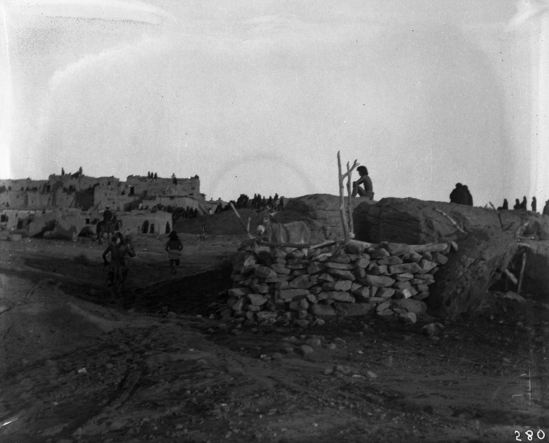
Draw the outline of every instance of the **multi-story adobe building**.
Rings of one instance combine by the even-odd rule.
[[[216,202],[206,201],[204,194],[200,193],[200,180],[198,176],[187,178],[155,178],[151,176],[129,175],[124,183],[115,177],[93,177],[85,176],[80,171],[74,174],[50,175],[47,180],[20,179],[16,180],[0,180],[0,212],[3,222],[9,227],[15,228],[27,224],[34,214],[45,214],[49,212],[70,209],[73,214],[80,211],[89,224],[98,219],[102,211],[108,206],[126,219],[133,214],[138,218],[143,218],[143,214],[149,212],[154,213],[165,212],[170,208],[183,208],[197,210],[199,214],[209,214],[212,206],[217,206]],[[160,232],[157,223],[156,232]],[[27,220],[22,222],[22,216]],[[152,222],[145,225],[150,226]]]

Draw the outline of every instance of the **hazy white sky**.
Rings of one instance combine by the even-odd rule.
[[[336,153],[341,150],[343,161],[356,159],[369,168],[377,199],[393,196],[446,201],[456,182],[467,183],[478,206],[536,194],[540,203],[549,197],[549,182],[538,163],[547,161],[548,142],[540,146],[541,133],[547,135],[547,100],[539,102],[540,89],[547,88],[540,76],[549,56],[539,43],[549,31],[544,3],[535,3],[533,10],[525,0],[518,6],[531,8],[522,19],[512,0],[358,0],[264,1],[176,0],[128,1],[11,0],[0,7],[1,114],[0,118],[1,178],[43,178],[62,169],[75,172],[82,165],[85,175],[121,177],[153,171],[164,177],[200,175],[202,191],[210,198],[236,199],[240,193],[294,196],[312,193],[338,193]]]

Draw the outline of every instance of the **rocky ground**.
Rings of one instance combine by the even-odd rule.
[[[229,262],[244,236],[210,236],[204,243],[191,234],[181,236],[186,246],[181,267],[175,276],[170,275],[164,250],[165,237],[136,236],[138,258],[134,259],[123,299],[111,304],[106,299],[106,273],[100,261],[103,247],[84,239],[73,242],[29,238],[13,242],[0,237],[0,339],[2,343],[0,394],[0,441],[7,442],[302,442],[492,442],[549,440],[547,339],[549,335],[549,312],[546,301],[529,295],[521,302],[497,292],[488,294],[482,312],[451,322],[425,316],[413,325],[374,316],[327,320],[326,325],[309,328],[286,327],[246,328],[216,319],[211,307],[221,291],[231,286]],[[424,326],[434,323],[433,334],[426,334]]]

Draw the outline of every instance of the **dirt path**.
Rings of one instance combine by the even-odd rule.
[[[0,243],[0,339],[3,351],[0,388],[0,438],[2,442],[223,442],[486,442],[533,441],[544,432],[549,441],[546,344],[549,333],[549,313],[539,301],[522,303],[490,295],[484,315],[455,322],[443,322],[441,333],[431,337],[420,331],[429,319],[411,326],[375,317],[334,320],[321,327],[301,329],[275,328],[243,328],[209,317],[218,294],[229,282],[226,263],[240,241],[237,237],[208,239],[203,245],[189,235],[180,273],[171,277],[162,249],[163,238],[137,237],[138,258],[133,263],[124,306],[104,304],[104,272],[99,258],[103,248],[84,242],[71,243],[42,240]],[[529,441],[527,431],[533,430],[533,439]]]

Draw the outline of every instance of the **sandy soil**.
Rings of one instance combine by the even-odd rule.
[[[137,236],[134,240],[139,255],[133,262],[122,300],[107,303],[106,272],[100,260],[103,247],[85,239],[75,242],[29,239],[11,243],[0,235],[0,338],[2,345],[0,396],[0,442],[141,442],[474,442],[549,441],[549,427],[546,342],[549,335],[549,311],[544,301],[529,297],[522,303],[489,293],[483,313],[451,322],[426,317],[413,326],[375,317],[329,320],[324,326],[312,328],[242,328],[215,318],[219,293],[230,286],[228,263],[244,236],[213,236],[202,242],[191,235],[181,235],[186,247],[178,274],[171,276],[163,247],[166,237]],[[436,336],[425,335],[420,328],[434,321],[444,326]]]

